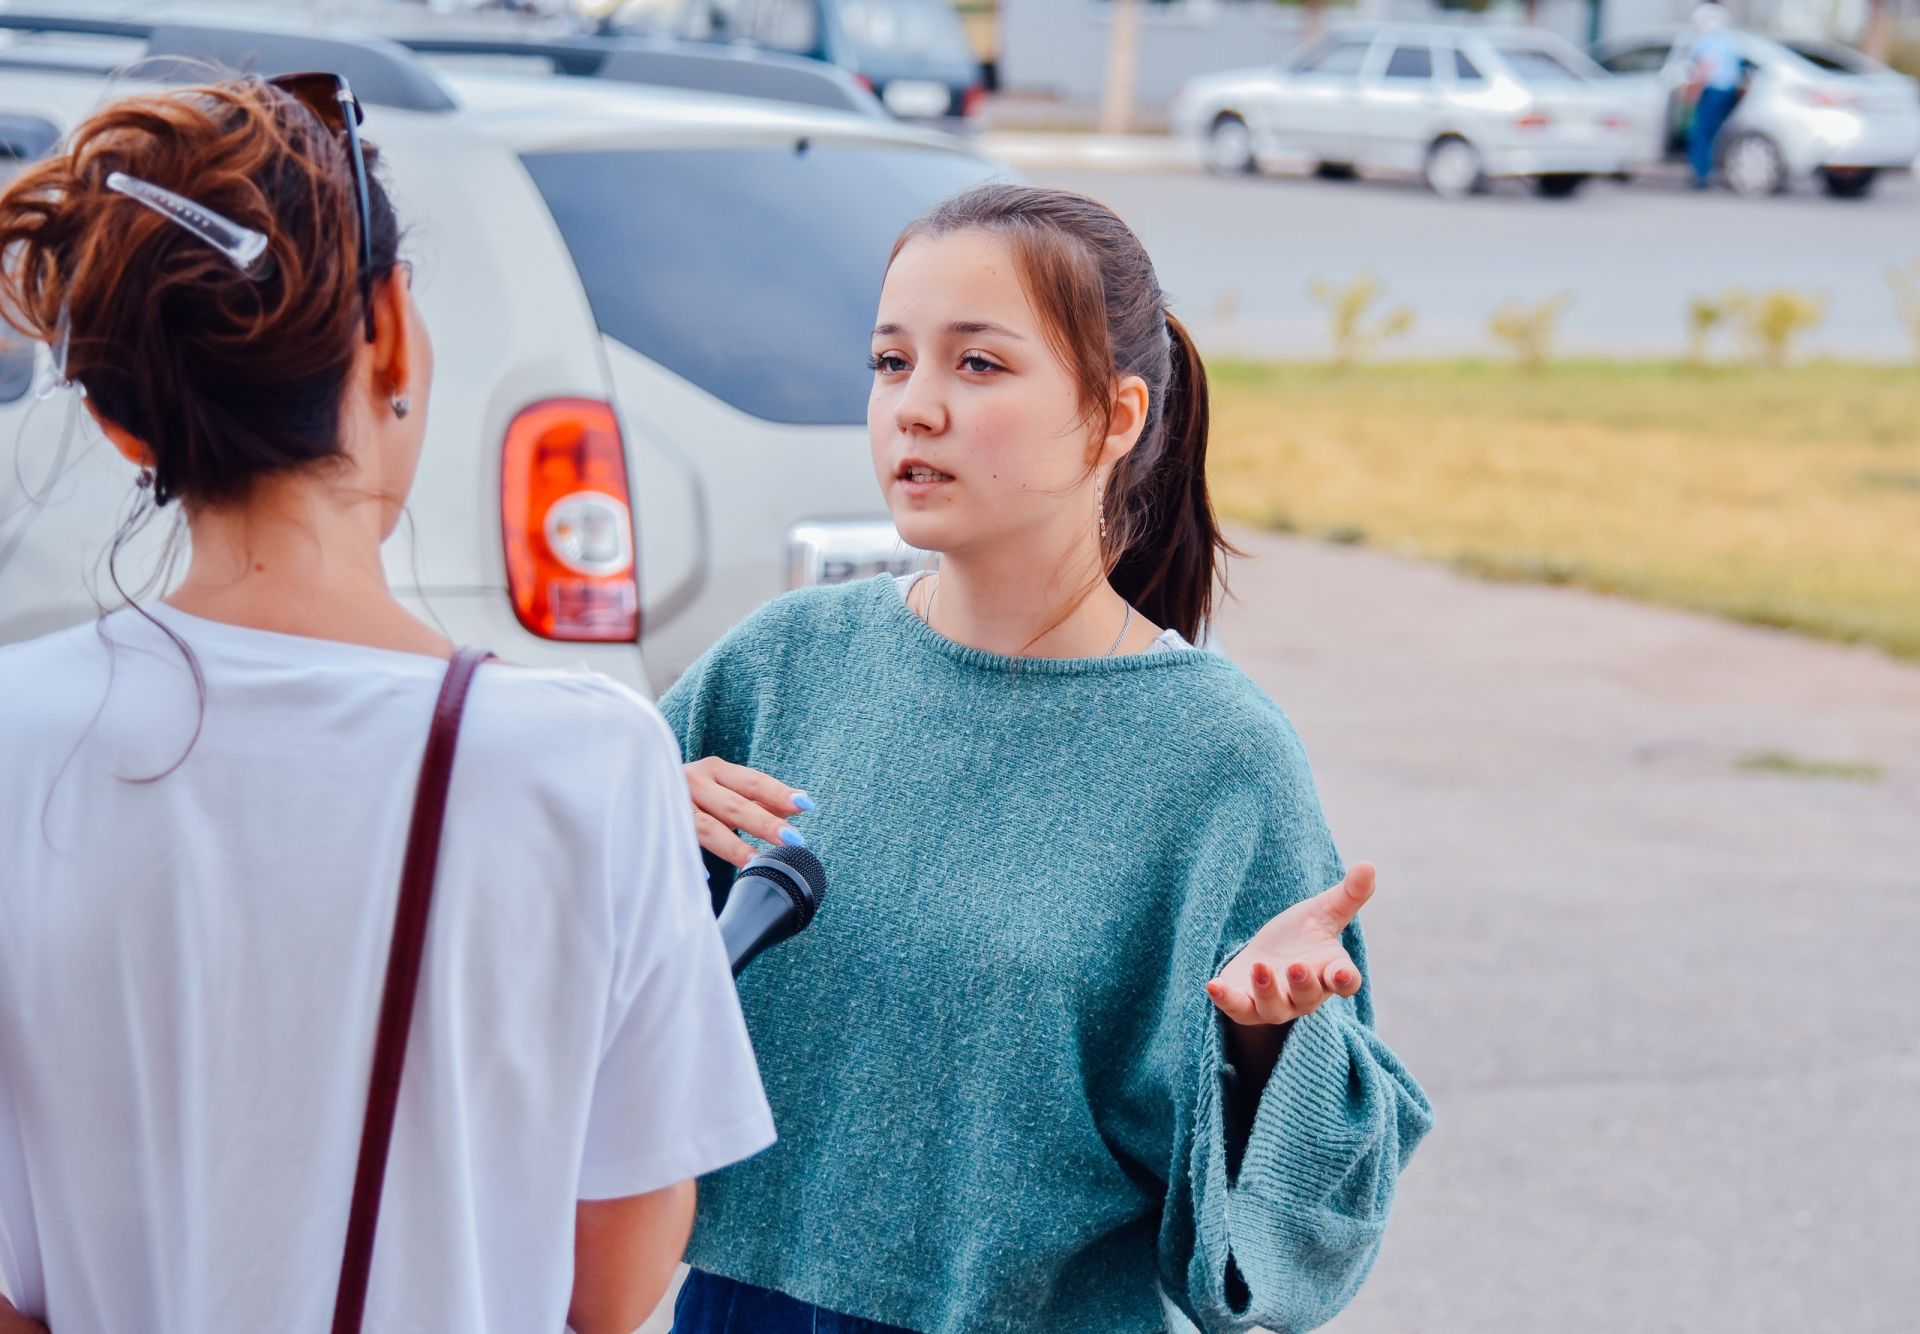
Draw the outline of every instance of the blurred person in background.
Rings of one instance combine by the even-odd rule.
[[[1703,190],[1710,186],[1716,166],[1716,140],[1739,99],[1743,77],[1742,59],[1729,31],[1731,15],[1721,4],[1708,2],[1693,10],[1689,84],[1693,109],[1688,140],[1693,188]]]
[[[325,74],[229,82],[110,103],[0,194],[0,316],[50,347],[55,368],[129,465],[129,516],[107,560],[117,590],[124,543],[159,510],[179,504],[191,539],[185,578],[163,598],[0,653],[0,1290],[62,1334],[319,1334],[334,1307],[416,776],[452,645],[389,593],[379,551],[400,518],[422,448],[434,360],[389,200],[357,136],[358,107],[342,80]],[[476,675],[459,741],[365,1312],[367,1329],[626,1334],[644,1319],[670,1282],[693,1215],[693,1177],[766,1147],[773,1131],[709,903],[677,747],[652,706],[598,675],[492,665]]]
[[[890,258],[871,346],[870,442],[878,479],[903,539],[942,556],[938,573],[800,591],[766,606],[714,647],[661,702],[685,749],[702,840],[719,884],[752,854],[737,830],[774,844],[805,836],[834,870],[836,889],[809,930],[743,977],[741,993],[783,1142],[706,1184],[676,1314],[677,1334],[1036,1330],[1145,1334],[1168,1327],[1163,1295],[1206,1331],[1318,1327],[1348,1302],[1373,1264],[1401,1170],[1431,1123],[1428,1099],[1377,1034],[1357,912],[1375,890],[1372,866],[1341,867],[1301,743],[1283,712],[1224,657],[1194,648],[1209,614],[1223,542],[1206,489],[1206,372],[1136,236],[1103,204],[1065,192],[996,185],[957,196],[905,230]]]

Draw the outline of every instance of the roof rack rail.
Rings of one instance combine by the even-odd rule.
[[[819,61],[790,55],[669,38],[630,35],[554,36],[541,38],[450,36],[397,36],[397,44],[422,55],[520,57],[547,61],[555,74],[739,96],[847,111],[887,119],[889,114],[871,92],[841,68]]]
[[[364,104],[435,113],[454,109],[458,105],[435,73],[407,49],[383,37],[310,34],[291,30],[173,22],[141,22],[61,14],[0,10],[0,30],[38,35],[114,38],[146,42],[144,72],[159,80],[187,81],[204,77],[207,64],[267,76],[320,68],[344,76]],[[0,46],[0,68],[111,72],[127,63],[117,58],[95,65],[76,63],[72,52],[21,43]]]

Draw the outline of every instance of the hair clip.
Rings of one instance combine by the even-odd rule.
[[[265,278],[272,268],[272,259],[268,251],[268,238],[264,233],[241,225],[174,192],[116,170],[107,176],[106,187],[133,199],[177,225],[220,252],[246,276],[256,279]]]
[[[48,360],[34,388],[34,395],[37,400],[45,400],[64,389],[75,389],[84,399],[85,388],[67,378],[71,339],[71,322],[69,307],[63,302],[59,312],[52,340],[48,344]]]

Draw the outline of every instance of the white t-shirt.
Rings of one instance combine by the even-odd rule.
[[[412,796],[444,661],[218,624],[155,605],[151,611],[191,646],[205,679],[204,725],[183,654],[130,611],[0,653],[0,1281],[21,1307],[67,1334],[305,1334],[330,1327]],[[462,729],[374,1256],[366,1325],[371,1334],[559,1334],[570,1301],[575,1201],[644,1193],[748,1157],[773,1142],[772,1124],[709,903],[676,743],[657,713],[636,695],[594,674],[485,665],[475,676]]]

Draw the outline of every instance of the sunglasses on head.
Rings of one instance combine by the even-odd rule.
[[[371,237],[371,201],[365,159],[358,131],[365,114],[344,76],[326,72],[299,72],[267,78],[265,83],[294,97],[331,133],[344,134],[354,182],[360,249],[359,284],[365,318],[365,340],[373,342],[375,333],[371,294],[373,275],[373,257]]]

